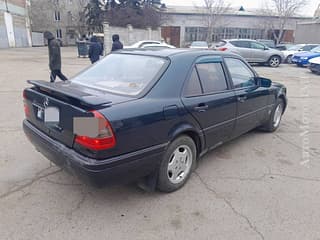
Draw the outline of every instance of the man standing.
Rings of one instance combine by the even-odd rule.
[[[56,78],[57,75],[61,80],[65,81],[68,79],[62,74],[61,69],[61,59],[60,42],[56,39],[55,38],[51,32],[47,31],[45,32],[44,33],[44,38],[48,40],[49,58],[49,65],[51,72],[50,78],[50,82],[54,82]]]
[[[110,51],[114,51],[118,50],[123,49],[123,45],[120,41],[120,38],[118,34],[114,34],[112,37],[113,42],[112,46],[112,50]]]
[[[92,64],[96,62],[100,59],[100,56],[102,52],[103,51],[102,46],[98,41],[97,37],[96,36],[92,36],[91,39],[91,41],[89,49],[89,57]]]

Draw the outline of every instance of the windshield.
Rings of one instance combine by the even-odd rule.
[[[72,79],[71,80],[72,82],[110,92],[115,93],[133,96],[140,94],[146,87],[149,84],[162,72],[164,67],[166,66],[167,60],[157,57],[123,54],[110,54],[102,60],[98,62]]]
[[[320,51],[320,46],[317,47],[312,49],[311,52],[319,53]]]

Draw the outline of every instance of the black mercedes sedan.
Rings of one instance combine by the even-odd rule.
[[[283,85],[261,77],[239,56],[227,53],[202,50],[179,49],[145,50],[123,50],[109,55],[71,79],[65,82],[27,81],[32,85],[23,91],[25,116],[23,127],[25,134],[37,149],[51,161],[75,174],[84,180],[98,186],[113,182],[133,181],[139,179],[146,179],[147,184],[152,183],[159,191],[171,192],[180,188],[186,183],[199,158],[208,151],[255,128],[270,132],[274,131],[279,127],[282,116],[287,106],[286,89]]]

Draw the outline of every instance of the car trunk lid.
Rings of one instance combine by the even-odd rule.
[[[104,108],[108,108],[114,105],[133,100],[136,98],[131,97],[121,96],[82,86],[82,85],[73,83],[69,81],[66,82],[50,83],[43,81],[27,81],[34,87],[25,89],[24,94],[25,108],[28,121],[29,121],[39,129],[54,139],[59,141],[69,147],[73,146],[75,136],[73,132],[73,119],[76,117],[93,117],[92,110],[98,110]]]

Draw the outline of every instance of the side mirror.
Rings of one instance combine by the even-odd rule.
[[[269,48],[265,46],[264,49],[265,50],[269,50]]]
[[[272,81],[269,79],[261,77],[255,77],[255,79],[257,86],[266,88],[270,88],[272,84]]]

